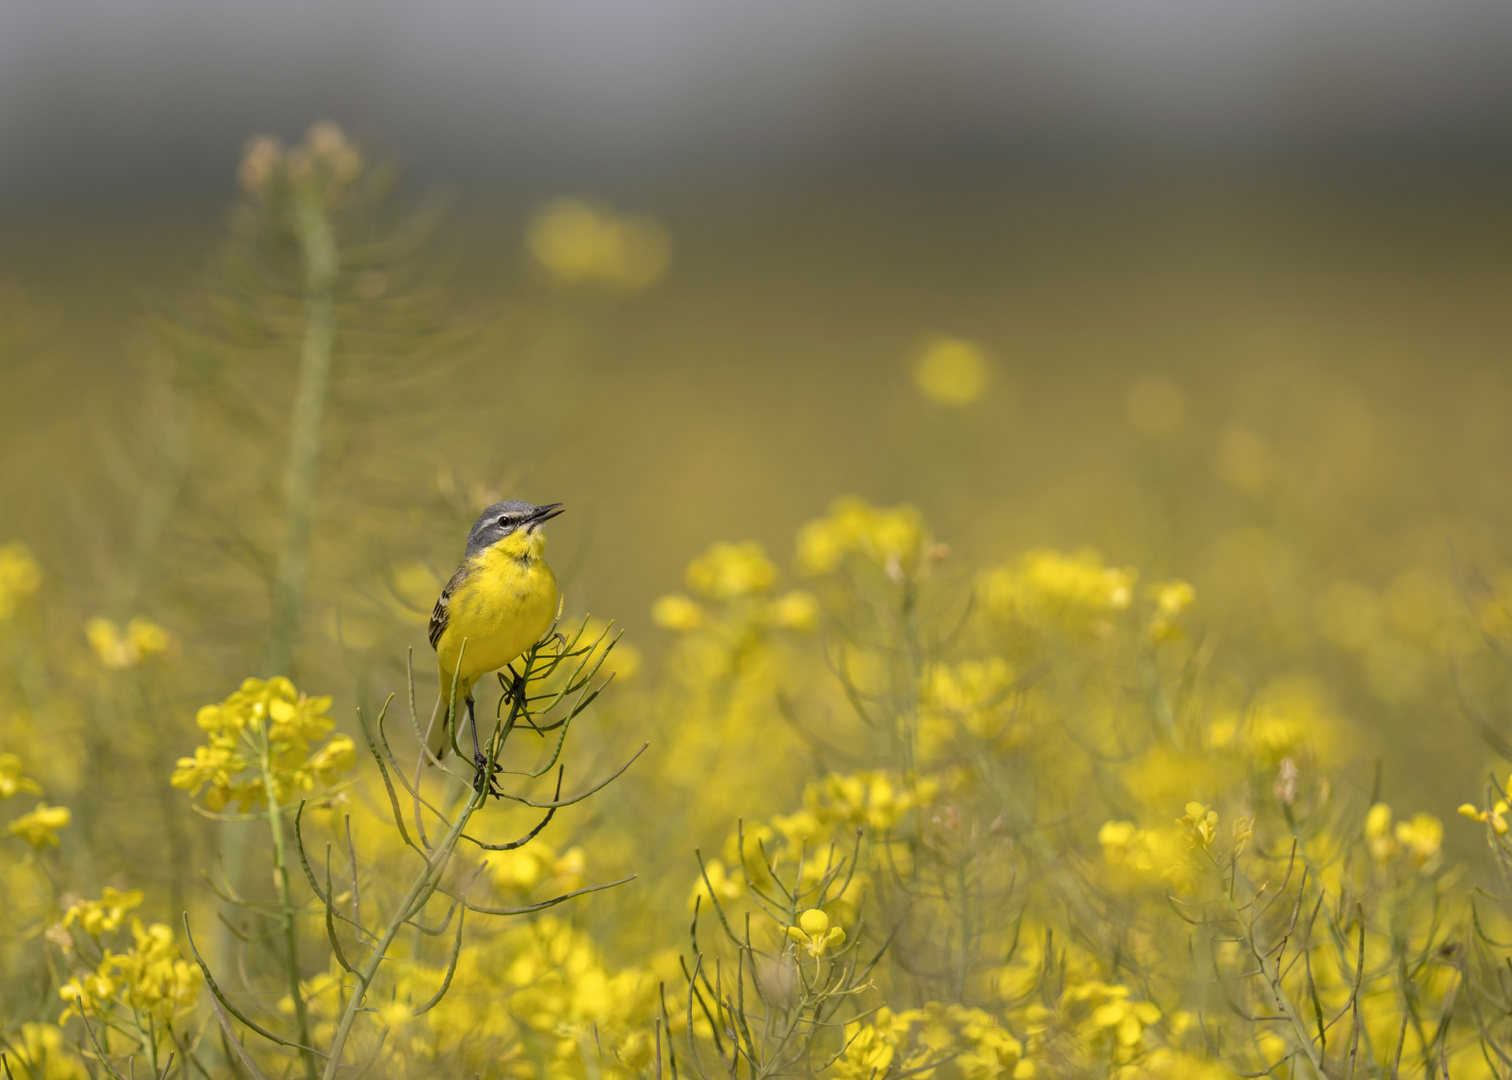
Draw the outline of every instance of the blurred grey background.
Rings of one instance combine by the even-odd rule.
[[[265,129],[294,137],[322,115],[396,148],[423,173],[469,185],[500,182],[544,188],[592,180],[601,190],[686,182],[771,182],[789,171],[955,168],[996,161],[1130,154],[1331,156],[1483,161],[1504,158],[1512,144],[1512,4],[1504,0],[843,0],[498,2],[84,0],[66,3],[7,0],[0,7],[0,193],[47,195],[224,188],[245,135]]]

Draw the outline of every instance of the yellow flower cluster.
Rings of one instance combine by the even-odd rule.
[[[1268,686],[1247,711],[1224,711],[1208,726],[1208,741],[1213,748],[1233,751],[1263,770],[1275,770],[1286,760],[1310,762],[1327,757],[1343,726],[1340,720],[1323,704],[1315,687],[1305,680],[1280,680]]]
[[[131,619],[123,631],[112,621],[103,617],[92,618],[86,623],[85,632],[89,645],[104,666],[116,670],[134,668],[147,660],[165,653],[173,642],[165,629],[143,616],[138,616]]]
[[[41,586],[41,570],[25,543],[15,542],[0,546],[0,620],[11,618],[23,602],[35,594]]]
[[[1132,569],[1106,566],[1095,552],[1086,550],[1070,555],[1048,549],[1036,549],[1005,565],[986,572],[980,579],[980,593],[984,609],[992,616],[1009,624],[1060,629],[1065,632],[1103,636],[1112,632],[1111,618],[1131,606],[1136,575]]]
[[[1129,987],[1119,984],[1110,984],[1093,979],[1068,988],[1061,997],[1060,1008],[1064,1021],[1096,1052],[1102,1052],[1115,1064],[1125,1064],[1135,1059],[1144,1049],[1145,1029],[1160,1020],[1160,1009],[1148,1001],[1132,1001]]]
[[[969,660],[954,664],[937,664],[930,667],[923,678],[920,695],[919,756],[924,763],[937,760],[956,739],[961,728],[977,739],[990,744],[1011,733],[1007,727],[1011,714],[1011,697],[1017,682],[1013,670],[1004,658],[995,656],[982,660]]]
[[[777,569],[756,542],[716,543],[689,565],[686,576],[689,589],[715,607],[713,613],[688,596],[673,594],[659,598],[652,607],[653,622],[666,629],[685,634],[701,630],[721,630],[728,633],[769,628],[802,632],[812,630],[818,622],[818,601],[810,594],[800,590],[767,599],[777,577]]]
[[[41,794],[42,790],[38,782],[22,774],[22,761],[17,754],[0,752],[0,799],[7,799],[21,792]]]
[[[867,1022],[853,1021],[845,1026],[845,1048],[831,1069],[838,1080],[876,1080],[896,1076],[932,1077],[946,1070],[967,1080],[1028,1080],[1036,1073],[1035,1063],[1027,1058],[1023,1044],[983,1010],[954,1004],[930,1003],[922,1008],[896,1011],[883,1007]]]
[[[250,679],[221,703],[200,708],[195,722],[207,736],[206,744],[195,749],[194,757],[179,758],[170,783],[195,798],[204,790],[204,803],[212,812],[221,810],[234,799],[243,813],[267,802],[266,782],[271,779],[279,804],[286,804],[295,793],[313,790],[317,779],[325,785],[334,782],[336,774],[355,767],[355,743],[347,736],[338,734],[313,750],[311,746],[331,733],[335,724],[326,714],[332,699],[303,695],[287,678],[277,677],[268,680]],[[238,779],[239,775],[254,769],[265,759],[269,776],[254,774]]]
[[[109,1018],[113,1007],[120,1006],[135,1016],[148,1018],[164,1029],[178,1017],[192,1009],[198,998],[202,980],[198,968],[182,959],[171,928],[161,923],[144,926],[140,919],[133,918],[131,926],[133,942],[127,952],[118,954],[106,947],[97,969],[76,974],[63,985],[58,994],[68,1005],[59,1019],[61,1024],[74,1014]]]
[[[799,884],[805,888],[816,887],[824,872],[829,846],[846,855],[852,850],[857,826],[883,834],[896,826],[910,811],[933,802],[941,789],[938,779],[927,777],[904,781],[894,774],[878,771],[853,774],[832,774],[806,785],[802,808],[793,813],[773,815],[768,824],[753,824],[727,838],[721,858],[706,859],[687,901],[690,911],[698,901],[728,903],[746,895],[748,876],[758,889],[770,883],[771,871],[768,865],[795,867],[800,853],[806,853]],[[847,918],[853,916],[869,878],[863,871],[853,874],[844,892],[830,901],[831,913]],[[788,937],[805,929],[800,918],[799,928],[785,928]],[[830,932],[827,914],[826,918],[824,933]]]
[[[64,1031],[57,1025],[28,1022],[20,1025],[19,1038],[6,1039],[6,1063],[14,1080],[90,1080],[92,1075],[83,1061],[66,1044]]]
[[[1183,832],[1179,828],[1163,829],[1142,829],[1129,821],[1108,821],[1099,829],[1098,838],[1106,863],[1119,874],[1120,883],[1131,882],[1145,876],[1170,883],[1180,893],[1191,892],[1194,875],[1186,857],[1188,849]]]
[[[646,216],[617,214],[605,207],[577,199],[561,197],[538,210],[527,228],[527,249],[552,278],[566,285],[596,285],[627,291],[638,290],[652,285],[666,273],[671,261],[671,244],[666,228],[659,222]]]
[[[491,854],[489,861],[493,884],[500,892],[517,896],[529,894],[544,882],[553,894],[571,891],[583,886],[586,864],[582,847],[573,847],[560,856],[548,845],[539,840],[534,840],[519,849]]]
[[[49,806],[45,803],[39,802],[34,810],[14,819],[7,824],[7,830],[10,835],[19,837],[37,849],[59,845],[58,831],[71,824],[71,814],[68,808],[59,806]]]
[[[1364,835],[1372,856],[1378,865],[1388,864],[1399,855],[1404,855],[1411,866],[1422,872],[1429,872],[1436,866],[1442,851],[1443,825],[1439,819],[1426,813],[1415,814],[1411,819],[1394,822],[1391,807],[1384,803],[1377,803],[1370,808],[1365,821]]]
[[[940,780],[927,777],[905,780],[885,771],[864,771],[847,775],[831,773],[822,780],[808,785],[804,795],[805,809],[817,826],[826,829],[835,824],[862,826],[880,832],[892,828],[911,810],[932,803],[940,791]],[[788,828],[779,831],[789,831],[793,828],[792,819],[783,819]]]
[[[64,915],[62,925],[65,929],[77,924],[84,933],[97,938],[116,931],[123,923],[128,912],[140,906],[145,896],[140,889],[122,891],[106,885],[99,901],[81,900],[72,905]]]
[[[803,573],[814,576],[833,573],[853,563],[865,564],[882,570],[890,580],[901,582],[917,570],[926,554],[927,537],[922,517],[914,507],[905,505],[888,508],[875,507],[857,497],[841,497],[832,503],[826,516],[806,523],[799,531],[797,539],[797,564]],[[928,555],[940,554],[931,549]]]

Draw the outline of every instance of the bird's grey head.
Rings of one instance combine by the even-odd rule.
[[[492,505],[482,512],[469,534],[464,556],[471,556],[497,543],[518,529],[534,530],[546,521],[562,512],[560,503],[538,506],[517,500],[507,500]]]

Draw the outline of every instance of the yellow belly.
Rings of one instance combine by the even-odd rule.
[[[458,671],[459,656],[458,699],[469,697],[473,684],[483,675],[503,668],[534,644],[549,628],[558,610],[558,587],[553,572],[542,557],[520,558],[498,546],[474,558],[469,574],[450,599],[447,627],[436,643],[444,697],[449,696],[453,673]]]

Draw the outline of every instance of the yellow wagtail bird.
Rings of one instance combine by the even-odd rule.
[[[550,627],[558,611],[559,593],[555,576],[543,556],[545,540],[542,524],[560,513],[562,504],[537,506],[513,499],[487,507],[470,531],[461,563],[442,591],[431,616],[428,637],[439,658],[440,699],[432,719],[428,742],[434,756],[443,758],[452,742],[448,726],[454,677],[457,705],[465,702],[473,741],[475,763],[481,771],[486,764],[478,744],[473,695],[474,684],[485,674],[504,668],[539,640]]]

